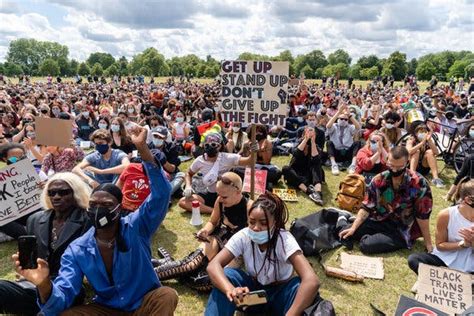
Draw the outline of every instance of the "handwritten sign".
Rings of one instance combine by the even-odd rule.
[[[448,316],[448,314],[441,311],[435,308],[420,302],[416,300],[403,295],[401,295],[395,312],[395,316],[416,316],[420,315],[441,316]]]
[[[221,69],[220,73],[222,86],[220,111],[223,121],[232,122],[238,122],[246,124],[258,123],[271,126],[284,126],[287,115],[288,108],[287,103],[289,63],[285,62],[255,61],[223,61],[221,64]]]
[[[280,197],[283,201],[296,202],[298,201],[296,190],[292,189],[272,189],[273,193]]]
[[[31,162],[27,159],[23,159],[23,160],[0,169],[0,227],[39,208],[41,191],[37,184],[40,180]]]
[[[257,194],[261,194],[265,193],[266,187],[267,170],[257,170],[256,168],[255,173],[255,193]],[[250,188],[251,170],[248,166],[245,171],[244,182],[242,191],[245,192],[250,192]]]
[[[69,147],[73,138],[72,133],[72,120],[66,120],[53,118],[35,117],[35,123],[36,141],[38,144],[50,146]]]
[[[351,255],[346,253],[341,253],[341,268],[345,270],[351,271],[368,278],[379,279],[384,279],[384,273],[383,258],[377,257],[371,257],[355,255]]]
[[[298,86],[300,82],[299,79],[290,79],[288,84],[290,85],[288,86]]]
[[[435,267],[421,263],[418,270],[418,285],[417,300],[451,314],[461,314],[472,305],[472,298],[471,275],[459,271],[441,267]]]

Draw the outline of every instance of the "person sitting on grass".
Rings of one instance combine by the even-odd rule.
[[[367,184],[369,184],[373,177],[377,174],[387,169],[386,162],[387,162],[389,146],[388,145],[388,141],[383,133],[378,131],[374,131],[370,136],[365,146],[360,149],[356,156],[357,163],[356,164],[356,169],[355,173],[363,175],[365,179]]]
[[[185,178],[185,184],[184,197],[180,199],[178,205],[186,211],[192,211],[192,201],[196,200],[200,202],[200,211],[203,213],[211,213],[215,204],[217,198],[216,187],[218,176],[228,171],[233,167],[250,165],[252,161],[251,156],[243,157],[237,154],[220,152],[223,147],[223,139],[220,133],[210,133],[206,135],[204,142],[204,149],[205,153],[194,160],[187,172]],[[199,184],[192,186],[192,179],[195,174],[200,175]],[[193,194],[193,190],[200,190],[197,194]],[[258,145],[253,145],[251,149],[255,150]]]
[[[126,154],[120,150],[111,148],[112,138],[109,132],[105,130],[99,129],[94,132],[91,136],[91,140],[94,144],[96,150],[85,157],[72,171],[78,175],[93,188],[95,188],[99,185],[105,183],[112,183],[116,181],[118,177],[129,164],[129,160]]]
[[[209,264],[207,271],[215,287],[210,294],[205,313],[206,316],[221,315],[219,316],[233,315],[237,307],[236,303],[241,302],[244,295],[251,291],[265,290],[267,298],[267,304],[248,307],[245,312],[269,312],[273,315],[301,315],[306,308],[311,305],[317,296],[319,287],[319,280],[295,239],[285,228],[289,215],[285,204],[279,197],[267,191],[258,198],[252,205],[248,213],[248,226],[232,236],[225,246]],[[233,259],[243,255],[245,270],[226,267]],[[295,269],[298,276],[293,276]]]
[[[436,157],[439,153],[439,152],[432,138],[432,132],[428,130],[428,126],[421,124],[415,128],[412,136],[408,140],[406,146],[410,155],[410,170],[420,172],[423,176],[427,176],[431,172],[433,178],[432,183],[439,188],[444,188],[444,182],[439,178]]]
[[[247,212],[250,208],[252,202],[247,196],[242,194],[242,180],[238,175],[232,172],[225,172],[219,179],[216,185],[216,191],[218,196],[209,220],[196,234],[196,238],[202,242],[197,250],[181,260],[169,261],[155,268],[160,280],[165,280],[185,276],[186,284],[192,288],[202,291],[210,290],[212,286],[208,277],[206,270],[208,262],[212,260],[234,234],[247,226]]]
[[[409,153],[405,147],[398,146],[391,149],[387,161],[388,170],[376,175],[367,187],[367,193],[355,220],[352,225],[348,224],[345,228],[340,231],[339,235],[350,249],[353,240],[359,241],[360,250],[366,254],[384,253],[406,248],[410,249],[417,238],[423,236],[426,249],[431,252],[433,248],[429,228],[429,219],[432,209],[433,200],[430,187],[426,179],[419,174],[407,169]]]
[[[155,160],[146,144],[147,129],[143,128],[132,129],[132,140],[140,153],[150,182],[151,193],[138,211],[124,217],[119,216],[122,193],[118,187],[111,183],[102,184],[94,189],[90,198],[87,214],[94,226],[68,246],[61,259],[61,267],[57,277],[51,282],[49,265],[44,259],[38,259],[38,269],[22,269],[18,260],[18,253],[12,256],[18,273],[36,286],[38,292],[40,311],[46,315],[94,315],[98,314],[109,315],[124,313],[132,313],[136,315],[173,315],[178,299],[176,291],[168,287],[162,287],[152,267],[150,243],[151,238],[163,220],[167,212],[171,188],[163,173],[160,165]],[[71,308],[72,302],[81,289],[84,275],[95,292],[94,302]]]
[[[438,215],[436,230],[436,248],[430,253],[419,253],[411,254],[408,258],[408,264],[411,270],[418,274],[418,268],[420,263],[426,264],[439,267],[446,267],[469,273],[474,273],[474,254],[473,250],[474,244],[474,179],[461,184],[459,192],[460,204],[448,208],[441,211]]]
[[[61,257],[71,242],[85,233],[92,226],[85,210],[89,204],[90,187],[76,175],[69,172],[62,172],[54,175],[45,185],[41,197],[41,203],[44,210],[33,214],[28,218],[25,235],[35,235],[37,239],[37,249],[38,257],[48,262],[52,281],[58,275]],[[19,279],[15,281],[0,280],[0,313],[35,315],[40,311],[37,302],[38,297],[35,285],[24,279]],[[74,303],[82,303],[85,294],[82,288]]]
[[[321,164],[321,150],[316,143],[316,134],[313,127],[306,127],[304,134],[300,143],[295,150],[289,166],[284,166],[282,170],[285,179],[290,186],[299,188],[299,189],[308,194],[309,198],[317,204],[322,206],[323,204],[321,183],[324,177],[324,176]]]

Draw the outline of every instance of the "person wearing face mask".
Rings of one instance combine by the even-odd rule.
[[[139,151],[144,163],[145,169],[150,181],[150,195],[140,207],[138,211],[124,217],[119,216],[122,193],[118,187],[109,183],[103,184],[95,188],[90,198],[87,213],[93,225],[87,232],[69,245],[61,259],[61,267],[56,278],[52,282],[48,263],[42,259],[38,259],[38,269],[23,270],[19,265],[18,256],[13,256],[18,273],[36,286],[39,298],[38,302],[41,312],[46,315],[56,315],[64,311],[63,315],[84,315],[130,313],[138,315],[173,315],[178,299],[176,291],[168,287],[161,286],[160,282],[153,269],[150,246],[151,238],[162,222],[166,214],[170,197],[170,186],[161,169],[146,145],[146,129],[141,128],[132,131],[132,140]],[[85,275],[95,293],[94,303],[71,307],[73,300],[80,290]]]
[[[230,238],[222,251],[209,263],[207,271],[215,287],[210,294],[206,308],[205,315],[233,315],[237,308],[236,303],[242,301],[243,296],[251,291],[262,290],[266,291],[267,303],[248,307],[245,312],[269,313],[273,315],[302,315],[303,311],[314,302],[318,295],[319,281],[313,269],[303,254],[297,242],[290,232],[285,230],[285,225],[288,219],[288,211],[283,201],[275,195],[267,191],[258,198],[252,205],[248,213],[248,227],[241,230]],[[226,267],[233,259],[243,255],[245,270],[241,269]]]
[[[378,131],[374,131],[370,136],[365,146],[361,148],[357,154],[356,159],[357,161],[355,173],[360,174],[364,176],[367,184],[369,184],[373,177],[377,174],[387,169],[387,163],[389,147],[388,146],[388,142],[384,134]]]
[[[226,145],[227,152],[232,153],[238,153],[243,147],[243,143],[244,145],[247,141],[248,143],[248,138],[247,134],[243,129],[240,122],[233,122],[230,124],[232,124],[226,135],[226,138],[228,141]]]
[[[58,118],[60,113],[61,113],[61,110],[59,106],[57,105],[53,105],[51,108],[51,118]]]
[[[98,129],[110,130],[109,129],[110,125],[110,121],[109,118],[105,117],[99,117],[97,124]]]
[[[187,140],[189,136],[190,132],[190,127],[188,123],[186,121],[186,116],[182,110],[177,110],[175,116],[175,121],[172,125],[172,130],[171,132],[172,136],[176,143],[182,143],[182,142]]]
[[[139,127],[139,126],[137,123],[133,122],[129,119],[129,115],[128,112],[124,111],[120,111],[118,114],[118,116],[122,121],[124,126],[127,131],[128,132],[129,132],[133,129]]]
[[[347,105],[343,104],[333,117],[329,121],[326,127],[326,132],[329,137],[329,140],[327,145],[328,149],[328,153],[331,163],[332,175],[339,175],[339,167],[337,163],[350,164],[348,169],[349,173],[354,173],[356,166],[356,155],[360,147],[360,142],[355,140],[356,135],[360,128],[360,124],[354,117],[347,114]],[[350,121],[353,124],[349,124],[349,119]]]
[[[78,175],[92,187],[94,188],[103,183],[114,183],[118,177],[130,162],[127,155],[121,150],[111,148],[112,138],[108,132],[100,129],[95,131],[90,138],[91,142],[93,142],[95,147],[95,151],[87,155],[72,171]]]
[[[132,156],[132,152],[136,149],[131,140],[126,130],[122,121],[119,117],[111,119],[110,130],[112,137],[112,149],[118,149],[126,153],[129,157],[129,160]]]
[[[394,112],[387,112],[384,116],[382,123],[382,128],[379,130],[386,136],[390,148],[394,147],[397,142],[406,132],[402,129],[398,127],[401,122],[401,118],[399,114]]]
[[[90,136],[96,129],[94,125],[95,117],[93,111],[89,111],[87,105],[80,105],[78,109],[79,109],[79,115],[77,115],[75,121],[78,129],[76,141],[78,145],[81,141],[85,141],[89,140]]]
[[[352,241],[359,241],[360,250],[365,254],[372,254],[390,252],[406,248],[411,249],[417,238],[423,237],[426,248],[430,253],[433,249],[429,228],[429,218],[431,214],[433,201],[430,186],[423,176],[407,168],[409,154],[405,147],[397,146],[390,150],[387,162],[388,170],[380,173],[375,176],[367,187],[367,192],[361,208],[358,213],[356,219],[352,225],[348,224],[340,231],[339,236],[348,248],[352,248]]]
[[[38,240],[37,247],[38,257],[48,262],[52,280],[56,277],[60,268],[61,256],[72,241],[79,237],[91,227],[90,221],[85,211],[88,205],[90,193],[90,188],[74,174],[66,172],[54,175],[46,184],[41,195],[41,203],[44,209],[29,216],[26,227],[26,235],[36,235]],[[0,313],[13,314],[24,314],[31,315],[39,313],[37,302],[38,298],[35,285],[21,278],[13,281],[0,280]],[[81,303],[85,297],[82,287],[80,293],[74,303]]]
[[[414,272],[418,274],[418,268],[420,263],[428,264],[432,266],[445,267],[468,273],[474,273],[474,181],[472,179],[461,184],[459,192],[460,203],[456,205],[443,210],[438,214],[436,229],[436,246],[431,253],[421,253],[411,254],[408,258],[408,265]]]
[[[185,175],[185,188],[183,195],[178,204],[182,208],[188,212],[192,212],[192,201],[196,200],[200,202],[200,211],[203,213],[211,213],[215,204],[217,198],[216,187],[218,176],[237,166],[249,166],[252,162],[251,156],[246,157],[242,157],[238,154],[220,152],[223,146],[223,139],[221,133],[208,133],[204,139],[204,153],[196,158],[191,165]],[[194,183],[200,178],[200,186],[192,185],[195,174]],[[252,150],[257,150],[258,145],[253,145]]]
[[[189,286],[200,291],[210,290],[212,287],[206,271],[207,263],[213,259],[231,237],[236,233],[247,226],[247,212],[250,208],[252,202],[246,195],[242,194],[242,181],[238,175],[232,172],[226,172],[219,179],[216,185],[216,191],[218,196],[213,208],[209,221],[197,232],[196,237],[201,243],[197,249],[181,260],[167,260],[162,264],[158,265],[155,270],[161,280],[168,280],[168,279],[185,277],[184,282]]]
[[[432,177],[432,184],[439,188],[443,188],[445,186],[443,181],[439,177],[436,157],[439,153],[438,149],[432,138],[432,132],[428,130],[427,126],[422,123],[415,127],[411,137],[407,141],[406,147],[410,155],[410,170],[420,172],[423,176],[427,176],[431,171]]]
[[[25,147],[26,151],[27,158],[31,161],[33,165],[37,170],[41,169],[41,165],[46,154],[46,147],[41,145],[36,145],[36,135],[34,123],[25,123],[23,130],[13,137],[13,142],[20,142]]]
[[[170,134],[167,128],[163,126],[159,126],[152,130],[152,142],[149,147],[154,153],[161,156],[160,162],[164,170],[168,173],[170,182],[172,187],[172,195],[179,191],[181,187],[184,182],[185,174],[179,170],[179,166],[181,163],[177,146],[172,142],[168,142],[167,140]]]
[[[302,127],[306,125],[306,116],[308,112],[305,106],[302,105],[297,107],[297,116],[287,118],[285,126],[285,129],[289,131],[295,131]]]

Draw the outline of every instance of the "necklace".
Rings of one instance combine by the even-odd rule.
[[[100,239],[97,237],[95,237],[98,244],[100,244],[104,246],[109,249],[113,248],[115,244],[115,238],[113,238],[113,239],[109,241],[105,241]]]

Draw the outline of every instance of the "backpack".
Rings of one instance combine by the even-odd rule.
[[[354,213],[358,212],[359,208],[360,208],[366,192],[366,188],[365,179],[362,175],[354,174],[349,174],[342,180],[339,186],[339,190],[337,194],[335,199],[337,206],[341,209],[343,209]]]

